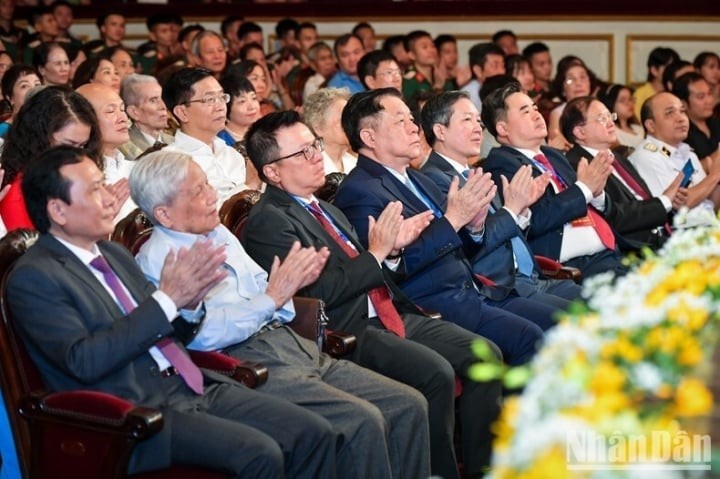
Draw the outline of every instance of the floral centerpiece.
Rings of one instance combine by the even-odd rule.
[[[709,436],[698,434],[696,418],[707,417],[713,406],[713,398],[706,385],[720,317],[720,221],[708,214],[683,212],[676,219],[677,232],[657,254],[646,253],[627,276],[617,280],[606,274],[589,279],[584,286],[585,305],[576,304],[547,335],[543,347],[530,366],[530,379],[521,395],[507,399],[497,427],[491,478],[571,478],[678,477],[679,471],[709,468]]]

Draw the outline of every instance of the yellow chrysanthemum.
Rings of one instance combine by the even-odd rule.
[[[518,479],[568,479],[571,477],[567,467],[565,452],[563,448],[555,446],[550,449],[536,459],[530,468],[517,474],[514,478]],[[573,479],[579,476],[573,475]]]
[[[690,417],[697,416],[709,413],[713,406],[713,399],[712,395],[702,382],[693,378],[684,378],[679,384],[676,391],[675,402],[675,412],[677,416],[684,417]]]

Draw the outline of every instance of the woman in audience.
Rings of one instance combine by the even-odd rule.
[[[573,56],[565,56],[558,63],[556,76],[551,83],[551,94],[560,98],[563,102],[551,111],[548,120],[548,144],[562,150],[567,151],[571,146],[561,133],[559,125],[559,119],[567,102],[578,97],[591,95],[592,89],[592,74],[580,58]]]
[[[505,69],[507,74],[515,78],[520,84],[524,92],[535,100],[542,92],[534,91],[535,85],[535,77],[532,68],[528,59],[522,55],[518,54],[512,54],[505,57]]]
[[[234,75],[226,75],[221,80],[222,89],[232,97],[227,109],[227,115],[226,128],[217,135],[230,146],[236,146],[236,144],[243,141],[246,133],[252,124],[262,116],[261,113],[260,104],[253,86],[248,79]],[[242,151],[243,156],[246,156],[246,152]]]
[[[720,103],[720,57],[717,53],[706,51],[698,54],[693,61],[693,65],[696,71],[702,75],[706,81],[711,86],[714,102],[715,116],[719,116],[717,110]]]
[[[634,148],[638,146],[644,139],[644,129],[635,115],[634,110],[634,103],[633,92],[631,88],[625,85],[619,84],[610,84],[598,93],[598,99],[612,112],[617,115],[615,122],[618,144]]]
[[[68,56],[65,49],[61,44],[54,42],[46,42],[37,47],[34,53],[33,64],[40,74],[44,85],[68,85],[70,78],[70,64]]]
[[[96,57],[88,60],[81,64],[78,68],[73,79],[72,84],[73,88],[76,89],[85,84],[90,83],[99,83],[108,86],[119,93],[120,89],[120,78],[117,69],[111,61],[105,58]]]
[[[69,145],[86,148],[93,153],[98,166],[102,168],[99,153],[101,140],[96,117],[91,105],[82,96],[66,87],[58,86],[49,86],[30,96],[21,107],[9,132],[0,159],[5,171],[3,186],[10,183],[11,187],[8,194],[0,203],[0,214],[9,232],[18,228],[34,228],[26,209],[21,187],[23,173],[44,150],[54,145]]]
[[[120,82],[129,75],[136,72],[132,56],[129,51],[120,45],[116,45],[105,50],[100,57],[110,60],[115,67],[116,70],[119,77]]]
[[[327,88],[322,88],[308,97],[304,105],[304,121],[312,129],[316,136],[324,140],[325,149],[322,153],[324,161],[324,169],[326,175],[333,172],[349,173],[355,166],[358,158],[350,150],[350,145],[341,125],[341,119],[342,111],[351,95],[347,89]]]
[[[1,86],[3,99],[7,104],[10,109],[11,114],[4,122],[0,123],[0,137],[5,138],[14,118],[24,103],[28,91],[33,88],[41,85],[40,79],[37,70],[33,67],[22,64],[12,66],[5,74],[0,84]]]
[[[226,76],[230,77],[232,76],[243,77],[250,81],[253,86],[261,106],[261,111],[262,115],[278,110],[278,106],[270,100],[271,88],[268,78],[263,67],[257,62],[253,60],[246,60],[239,63],[231,65],[228,69]]]

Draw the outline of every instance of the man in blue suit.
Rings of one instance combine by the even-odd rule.
[[[608,271],[621,275],[628,271],[620,261],[614,233],[604,218],[612,206],[604,191],[605,184],[612,171],[612,159],[608,152],[601,152],[589,163],[585,160],[580,160],[576,173],[560,151],[543,145],[547,132],[546,123],[532,99],[521,91],[520,83],[511,83],[487,95],[483,102],[482,121],[502,146],[492,150],[482,165],[499,185],[500,195],[504,199],[505,189],[501,177],[511,179],[525,166],[530,166],[534,177],[546,173],[551,174],[551,181],[540,198],[531,206],[532,222],[527,231],[527,239],[535,254],[547,256],[567,265],[581,269],[584,278]]]
[[[517,363],[528,360],[542,335],[542,330],[534,321],[541,323],[552,321],[553,308],[484,285],[477,280],[467,257],[476,254],[483,235],[485,217],[496,190],[488,175],[471,173],[464,188],[458,190],[458,180],[452,182],[447,199],[427,177],[408,168],[410,160],[417,156],[420,146],[418,129],[406,104],[395,89],[380,89],[353,95],[343,112],[342,125],[353,149],[360,153],[357,166],[343,182],[334,202],[349,219],[365,247],[368,243],[369,230],[368,217],[377,218],[389,203],[400,201],[403,208],[402,214],[406,219],[430,208],[435,217],[429,226],[401,252],[399,270],[402,274],[398,284],[406,295],[421,307],[441,313],[445,319],[488,338],[497,344],[508,362]]]
[[[480,249],[472,260],[474,271],[487,277],[510,292],[563,309],[569,305],[570,300],[579,298],[581,288],[569,279],[561,281],[542,279],[540,270],[522,232],[530,225],[532,214],[528,208],[542,195],[550,180],[549,173],[532,178],[531,168],[525,165],[509,182],[504,178],[505,201],[503,205],[497,196],[493,199],[485,225],[484,239]],[[442,92],[427,101],[422,111],[422,125],[426,139],[433,149],[428,160],[420,170],[433,180],[443,193],[447,194],[453,179],[458,177],[460,188],[466,184],[465,176],[469,174],[469,162],[475,161],[478,157],[483,139],[482,126],[479,112],[465,91]]]

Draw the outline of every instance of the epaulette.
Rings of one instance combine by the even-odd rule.
[[[150,58],[157,57],[158,53],[157,50],[149,50],[141,54],[146,58]]]
[[[404,78],[408,80],[414,79],[416,76],[417,72],[414,70],[409,70],[404,74]]]
[[[644,146],[643,147],[644,149],[652,152],[656,152],[658,149],[657,145],[653,144],[655,143],[646,142]]]
[[[26,45],[26,48],[30,48],[33,49],[38,47],[42,42],[41,40],[37,39],[36,39]]]

